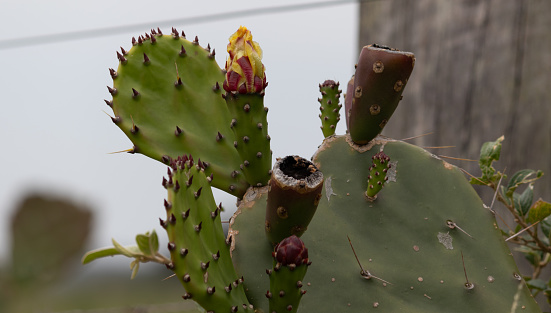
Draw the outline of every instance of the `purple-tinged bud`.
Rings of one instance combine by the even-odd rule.
[[[308,264],[308,250],[301,239],[295,235],[283,239],[280,243],[276,245],[274,254],[273,255],[278,262],[285,266],[293,264],[297,266],[304,264]]]

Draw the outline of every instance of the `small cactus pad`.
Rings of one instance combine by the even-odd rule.
[[[270,278],[270,290],[265,294],[269,301],[269,312],[275,312],[279,313],[290,312],[294,313],[297,312],[301,298],[307,291],[302,290],[304,277],[310,264],[308,257],[308,250],[298,236],[293,235],[284,239],[276,246],[272,255],[274,259],[272,269],[266,271]]]
[[[387,171],[391,169],[390,158],[382,151],[372,156],[373,162],[369,169],[368,182],[367,190],[366,195],[369,200],[375,200],[377,194],[383,187],[388,178],[387,177]]]
[[[265,229],[268,240],[274,245],[287,237],[292,235],[301,236],[306,230],[314,215],[321,197],[322,188],[324,179],[322,174],[312,162],[298,156],[287,156],[276,161],[269,184],[268,200],[266,208]]]
[[[133,40],[133,47],[129,50],[122,49],[117,54],[119,65],[117,70],[109,70],[113,81],[113,87],[107,87],[113,99],[105,102],[112,108],[115,115],[112,120],[128,137],[135,146],[130,152],[138,152],[169,165],[170,160],[186,153],[190,153],[204,161],[207,174],[214,173],[213,186],[237,196],[241,196],[249,186],[239,169],[240,157],[233,145],[235,138],[230,126],[231,119],[222,95],[221,87],[224,80],[224,74],[214,59],[214,50],[200,46],[197,38],[191,42],[185,39],[184,35],[173,29],[171,35],[164,35],[160,32],[153,31],[145,37],[141,36]]]
[[[267,114],[268,109],[264,107],[264,91],[267,84],[263,65],[261,61],[262,51],[257,43],[253,41],[250,31],[241,26],[231,37],[227,48],[229,55],[226,65],[226,78],[223,85],[226,92],[224,97],[231,117],[231,126],[236,140],[232,143],[242,159],[240,167],[246,179],[250,185],[258,187],[266,185],[270,177],[270,171],[272,164],[272,153],[270,149],[270,139],[268,132]]]
[[[360,54],[354,80],[354,86],[352,104],[349,119],[349,130],[352,140],[358,144],[366,144],[378,135],[382,130],[394,112],[401,98],[402,93],[413,69],[415,61],[414,55],[409,52],[404,52],[378,45],[370,45],[363,48]]]
[[[322,197],[314,218],[301,238],[308,248],[309,258],[314,260],[302,282],[309,293],[301,299],[298,312],[404,312],[413,313],[516,312],[541,312],[521,277],[492,212],[488,210],[460,170],[418,147],[402,142],[377,138],[370,150],[359,152],[356,145],[350,145],[348,136],[333,136],[327,138],[314,156],[313,161],[324,174],[325,179]],[[263,193],[253,195],[248,192],[238,209],[231,225],[235,246],[232,255],[238,274],[247,276],[245,285],[250,302],[267,312],[265,294],[269,287],[266,269],[272,267],[271,246],[259,238],[264,231],[263,222],[267,195]],[[374,202],[365,201],[366,175],[372,162],[372,155],[382,150],[392,157],[393,168],[384,189],[384,195]],[[448,219],[473,236],[468,236],[457,228],[449,229]],[[352,250],[348,238],[353,244],[357,259]]]
[[[163,179],[163,185],[168,189],[168,198],[164,204],[167,215],[167,220],[161,220],[161,225],[166,229],[169,239],[168,247],[172,262],[166,266],[173,271],[182,283],[185,289],[184,299],[193,299],[209,312],[254,312],[244,293],[243,284],[243,278],[238,278],[233,266],[229,250],[229,244],[226,240],[222,227],[220,214],[221,208],[216,206],[210,187],[211,178],[205,175],[203,162],[199,161],[195,164],[192,157],[184,156],[172,161],[171,166],[168,170],[168,178]]]
[[[324,83],[319,85],[319,87],[322,97],[317,100],[320,104],[320,110],[321,112],[319,116],[322,124],[321,128],[325,138],[334,134],[337,124],[340,120],[340,116],[339,112],[342,106],[339,102],[342,91],[338,89],[339,87],[339,83],[332,80],[326,80]]]

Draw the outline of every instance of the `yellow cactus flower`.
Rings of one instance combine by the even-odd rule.
[[[262,51],[258,43],[253,41],[251,32],[245,27],[241,26],[229,39],[229,43],[227,49],[229,56],[226,62],[226,79],[224,83],[224,89],[228,92],[251,93],[262,93],[266,86],[265,68],[261,61],[262,57]]]

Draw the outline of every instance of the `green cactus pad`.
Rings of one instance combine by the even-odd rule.
[[[317,100],[320,104],[320,109],[321,113],[319,116],[322,124],[321,128],[325,138],[334,134],[337,124],[340,120],[340,116],[339,112],[342,106],[339,102],[342,91],[338,89],[339,87],[339,83],[332,80],[326,80],[324,83],[319,85],[319,87],[322,97]]]
[[[270,139],[268,132],[267,114],[268,109],[263,106],[264,94],[253,93],[249,94],[236,94],[227,92],[225,97],[231,118],[231,122],[230,126],[234,133],[235,140],[233,144],[240,156],[242,161],[240,168],[250,185],[259,187],[267,184],[271,176],[272,158],[272,152],[270,149]]]
[[[322,199],[306,233],[301,238],[309,250],[310,259],[315,260],[303,281],[307,294],[301,301],[299,312],[397,312],[419,313],[435,312],[541,312],[521,277],[515,263],[492,214],[484,205],[460,170],[418,147],[402,142],[377,138],[372,141],[372,147],[353,147],[347,135],[327,138],[312,160],[325,175],[325,186]],[[267,195],[261,190],[251,190],[245,196],[232,222],[231,229],[234,239],[233,259],[239,275],[245,275],[249,301],[266,310],[265,293],[269,286],[265,269],[272,266],[270,243],[258,239],[264,231],[263,221]],[[392,157],[393,167],[384,190],[384,196],[373,202],[365,201],[366,179],[372,156],[381,150]],[[360,268],[348,241],[347,235],[351,240],[359,261],[368,275]],[[458,226],[452,229],[447,225],[448,219]],[[473,289],[466,288],[466,283],[475,284]],[[458,227],[467,232],[470,236],[460,231]]]
[[[106,103],[112,107],[115,116],[112,121],[128,136],[135,146],[130,152],[137,152],[168,164],[172,158],[189,153],[207,163],[206,174],[214,173],[213,186],[237,196],[241,196],[249,185],[239,170],[240,158],[233,145],[235,140],[230,125],[231,119],[225,102],[222,97],[221,87],[224,80],[224,74],[214,59],[214,50],[200,46],[197,38],[192,42],[185,39],[174,28],[172,35],[162,35],[156,32],[147,37],[140,36],[131,49],[118,54],[119,64],[117,71],[111,70],[114,86],[108,88],[114,99]]]
[[[173,161],[168,172],[168,179],[162,181],[168,191],[168,198],[164,203],[167,214],[167,220],[161,220],[161,225],[166,229],[169,239],[168,247],[172,262],[166,266],[173,271],[182,283],[186,291],[183,298],[194,300],[209,312],[253,312],[243,290],[243,279],[237,276],[230,257],[229,244],[226,240],[222,227],[220,214],[221,208],[216,206],[210,187],[210,178],[204,175],[204,164],[200,161],[195,164],[192,158],[185,156]]]
[[[377,194],[383,187],[387,179],[387,172],[391,169],[390,158],[383,152],[379,152],[372,157],[373,163],[369,169],[368,184],[366,195],[368,199],[372,201],[376,199]]]

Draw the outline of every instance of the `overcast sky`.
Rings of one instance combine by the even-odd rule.
[[[319,125],[318,84],[327,79],[335,79],[345,85],[353,73],[357,55],[358,4],[348,1],[341,5],[323,6],[314,1],[281,0],[276,2],[242,1],[132,1],[99,0],[91,1],[52,0],[1,0],[0,5],[0,83],[2,112],[0,118],[0,262],[7,261],[9,249],[9,221],[15,206],[25,194],[33,191],[50,192],[90,206],[95,214],[93,237],[87,248],[91,249],[109,245],[111,237],[124,244],[132,244],[136,234],[156,228],[162,238],[166,237],[158,223],[158,217],[163,215],[163,200],[167,194],[160,182],[166,171],[165,166],[141,155],[107,153],[131,148],[132,144],[103,111],[112,113],[102,99],[111,99],[106,86],[113,84],[107,68],[118,66],[115,52],[121,47],[131,48],[131,38],[158,26],[160,22],[256,8],[314,3],[309,9],[256,15],[186,24],[179,22],[161,27],[167,34],[172,26],[185,31],[188,37],[198,35],[202,46],[208,43],[217,50],[216,59],[223,66],[228,37],[241,25],[251,29],[254,39],[262,46],[269,85],[266,92],[265,105],[269,107],[268,121],[274,158],[295,153],[309,159],[323,139]],[[94,38],[83,37],[78,39],[68,35],[69,41],[12,48],[5,40],[35,36],[98,29]],[[143,27],[121,33],[101,31],[101,29],[143,23]],[[214,196],[229,209],[234,208],[235,198],[218,191]],[[345,131],[344,118],[336,132],[341,134]],[[31,39],[21,42],[39,42]]]

